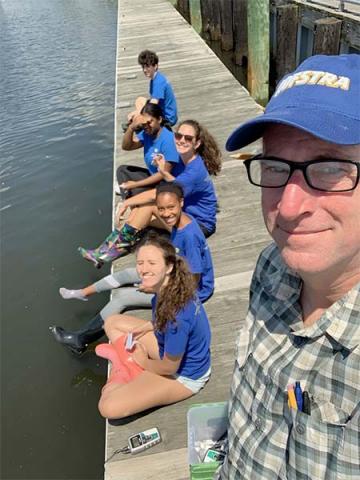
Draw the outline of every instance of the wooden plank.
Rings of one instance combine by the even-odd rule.
[[[316,55],[317,54],[336,55],[339,53],[340,41],[341,29],[342,21],[338,19],[332,18],[326,18],[315,21],[313,54]]]
[[[171,452],[166,452],[154,454],[150,457],[138,457],[136,464],[132,459],[128,459],[111,463],[105,466],[105,470],[106,476],[108,480],[118,480],[122,479],[127,480],[158,480],[174,478],[181,480],[187,480],[189,477],[189,466],[187,460],[187,448],[177,449]]]
[[[276,32],[277,36],[276,43],[276,53],[275,57],[276,71],[276,80],[277,82],[285,75],[293,71],[296,67],[297,36],[298,26],[298,7],[295,5],[285,5],[277,7],[276,12]]]
[[[269,93],[269,64],[270,60],[269,43],[269,0],[253,0],[248,3],[248,49],[249,53],[248,60],[248,88],[253,98],[262,105],[266,105]]]
[[[118,43],[118,55],[116,69],[117,86],[116,91],[114,172],[121,163],[143,165],[143,151],[125,152],[121,150],[122,131],[118,126],[126,115],[126,108],[118,108],[122,101],[132,104],[135,97],[148,91],[148,81],[143,75],[137,63],[137,55],[143,48],[150,48],[158,53],[160,60],[160,69],[169,79],[173,85],[179,108],[179,119],[195,118],[206,126],[214,135],[223,153],[224,167],[220,175],[214,179],[220,206],[217,224],[217,233],[208,240],[213,257],[216,280],[216,290],[213,296],[205,305],[212,331],[212,376],[205,388],[194,397],[180,403],[152,410],[118,422],[107,422],[106,458],[110,456],[115,450],[125,445],[130,435],[156,425],[163,436],[163,442],[152,449],[133,457],[118,455],[105,464],[105,480],[138,478],[140,473],[143,478],[182,480],[189,477],[186,457],[187,435],[186,416],[188,410],[193,403],[224,401],[228,398],[233,366],[236,336],[245,317],[248,304],[248,287],[257,256],[269,239],[261,219],[259,190],[249,184],[242,161],[234,159],[224,151],[224,144],[229,134],[239,123],[262,113],[261,109],[202,40],[173,6],[165,0],[119,0]],[[134,265],[134,259],[131,255],[114,262],[113,267],[119,269]],[[131,312],[141,318],[150,319],[151,313],[148,309]],[[246,150],[254,153],[259,143]],[[154,30],[154,21],[162,27]]]
[[[233,0],[219,0],[220,9],[221,25],[221,47],[223,51],[229,51],[233,50]]]
[[[243,66],[247,64],[248,56],[248,31],[247,8],[247,0],[235,0],[233,3],[233,18],[234,40],[234,60],[236,65]]]

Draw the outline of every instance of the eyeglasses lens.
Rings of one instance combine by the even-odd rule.
[[[294,168],[299,167],[305,175],[305,179],[309,186],[315,189],[332,192],[349,191],[356,187],[358,180],[359,170],[353,162],[329,160],[330,161],[322,161],[311,163],[305,166],[299,164]],[[285,186],[290,178],[292,171],[292,167],[288,164],[280,160],[264,159],[252,159],[249,163],[248,172],[250,181],[256,185],[263,187],[273,188]]]
[[[175,135],[175,139],[180,141],[183,137],[185,141],[185,142],[190,143],[193,141],[194,137],[195,136],[190,135],[182,134],[178,132],[175,132],[174,137]]]

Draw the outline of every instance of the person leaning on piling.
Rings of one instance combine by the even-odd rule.
[[[266,226],[274,241],[260,254],[251,284],[249,312],[239,336],[229,405],[228,454],[216,478],[221,479],[279,480],[360,479],[360,185],[360,55],[355,55],[311,56],[279,84],[263,115],[240,126],[229,138],[226,146],[230,151],[242,148],[262,136],[264,152],[244,162],[250,182],[262,189],[262,208]]]
[[[135,110],[128,115],[128,122],[131,123],[135,115],[140,112],[145,103],[148,101],[159,105],[164,113],[164,121],[167,126],[171,127],[177,123],[177,107],[176,100],[172,86],[166,76],[158,70],[159,62],[159,58],[155,52],[148,50],[143,50],[138,56],[138,62],[142,69],[145,76],[150,79],[149,86],[149,98],[142,97],[138,97],[135,102]]]

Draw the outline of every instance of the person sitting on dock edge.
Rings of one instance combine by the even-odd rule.
[[[145,76],[150,79],[149,86],[149,98],[142,97],[138,97],[135,102],[135,110],[128,115],[128,122],[131,123],[134,117],[143,107],[147,101],[159,105],[164,113],[164,124],[170,128],[177,123],[177,104],[173,89],[171,84],[165,75],[158,70],[159,60],[158,56],[155,52],[148,50],[143,50],[138,56],[138,62],[142,69]],[[124,130],[128,127],[125,124]]]
[[[145,288],[155,294],[152,300],[152,321],[147,321],[126,315],[115,315],[108,318],[105,323],[105,331],[111,343],[96,346],[96,354],[112,361],[112,369],[108,381],[102,390],[98,409],[103,417],[114,419],[123,418],[156,406],[168,405],[188,398],[200,391],[209,379],[211,371],[210,347],[211,339],[210,325],[204,308],[196,294],[196,283],[183,258],[176,255],[175,247],[167,240],[161,237],[150,236],[136,249],[137,269]],[[124,353],[124,335],[131,332],[136,343],[131,353],[131,359],[142,371],[136,371],[136,377],[129,381],[123,377],[126,373],[119,361]]]

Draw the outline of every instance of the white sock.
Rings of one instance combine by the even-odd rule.
[[[63,287],[62,286],[59,290],[60,295],[65,299],[76,299],[84,301],[88,301],[88,298],[82,294],[82,290],[70,290]]]

